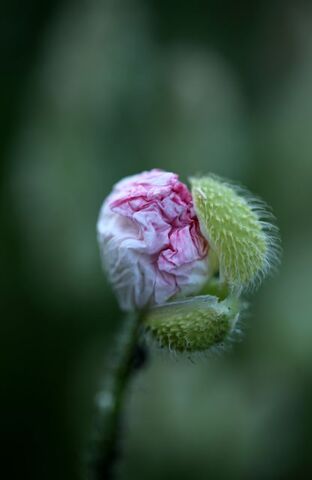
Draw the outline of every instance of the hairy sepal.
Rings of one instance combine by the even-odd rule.
[[[199,219],[202,234],[206,237],[213,253],[217,254],[221,281],[227,282],[233,290],[239,293],[244,290],[256,287],[260,284],[264,277],[278,265],[280,256],[279,237],[278,229],[273,223],[273,217],[265,203],[254,197],[245,190],[214,176],[191,179],[193,199],[196,213]]]
[[[192,297],[184,300],[167,303],[150,309],[145,316],[144,325],[147,330],[156,341],[160,347],[167,348],[172,351],[179,352],[197,352],[206,351],[223,343],[226,339],[233,331],[239,315],[239,310],[240,306],[237,298],[231,297],[221,301],[216,297],[209,295]]]

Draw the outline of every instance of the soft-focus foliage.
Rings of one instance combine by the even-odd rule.
[[[191,175],[211,172],[241,182],[271,205],[280,225],[284,251],[279,274],[264,284],[254,298],[244,340],[223,357],[195,363],[152,357],[149,368],[138,377],[131,391],[120,474],[122,479],[269,479],[311,476],[312,306],[310,298],[312,262],[311,186],[312,170],[312,12],[309,0],[167,2],[151,0],[31,1],[25,2],[5,1],[2,14],[1,137],[1,359],[3,460],[0,467],[3,478],[46,479],[79,478],[79,452],[86,442],[98,377],[105,372],[106,359],[121,320],[116,301],[101,272],[95,229],[100,204],[119,178],[156,167],[180,173],[183,182]]]

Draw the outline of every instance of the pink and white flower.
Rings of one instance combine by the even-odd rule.
[[[97,225],[98,238],[103,264],[109,279],[117,295],[121,308],[127,311],[142,308],[149,305],[164,303],[173,296],[185,296],[198,293],[208,278],[208,264],[207,260],[208,244],[200,231],[198,219],[195,213],[191,194],[186,185],[180,182],[176,174],[155,169],[149,172],[145,172],[126,178],[115,185],[112,192],[103,203]]]

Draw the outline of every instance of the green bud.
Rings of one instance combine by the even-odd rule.
[[[208,296],[199,296],[154,307],[148,311],[144,322],[145,326],[151,333],[161,347],[167,347],[171,350],[182,352],[190,352],[203,351],[218,345],[225,340],[228,335],[232,332],[238,317],[239,309],[238,300],[233,297],[220,302],[217,297],[206,295]]]
[[[268,272],[277,262],[279,258],[279,250],[278,231],[276,227],[266,220],[272,217],[268,212],[265,204],[247,194],[243,190],[229,184],[213,176],[209,176],[201,178],[192,178],[191,182],[195,209],[200,222],[201,231],[208,241],[213,255],[217,254],[221,281],[226,281],[236,292],[259,283]]]

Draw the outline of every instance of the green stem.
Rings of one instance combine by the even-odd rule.
[[[110,480],[114,478],[114,466],[119,455],[120,441],[120,434],[122,427],[122,423],[125,397],[127,392],[127,388],[132,375],[137,368],[142,365],[136,365],[142,356],[142,349],[138,346],[138,341],[140,322],[140,314],[132,314],[125,319],[123,331],[120,334],[118,347],[111,370],[111,374],[105,387],[97,396],[97,410],[95,432],[91,452],[91,478],[95,480]]]

